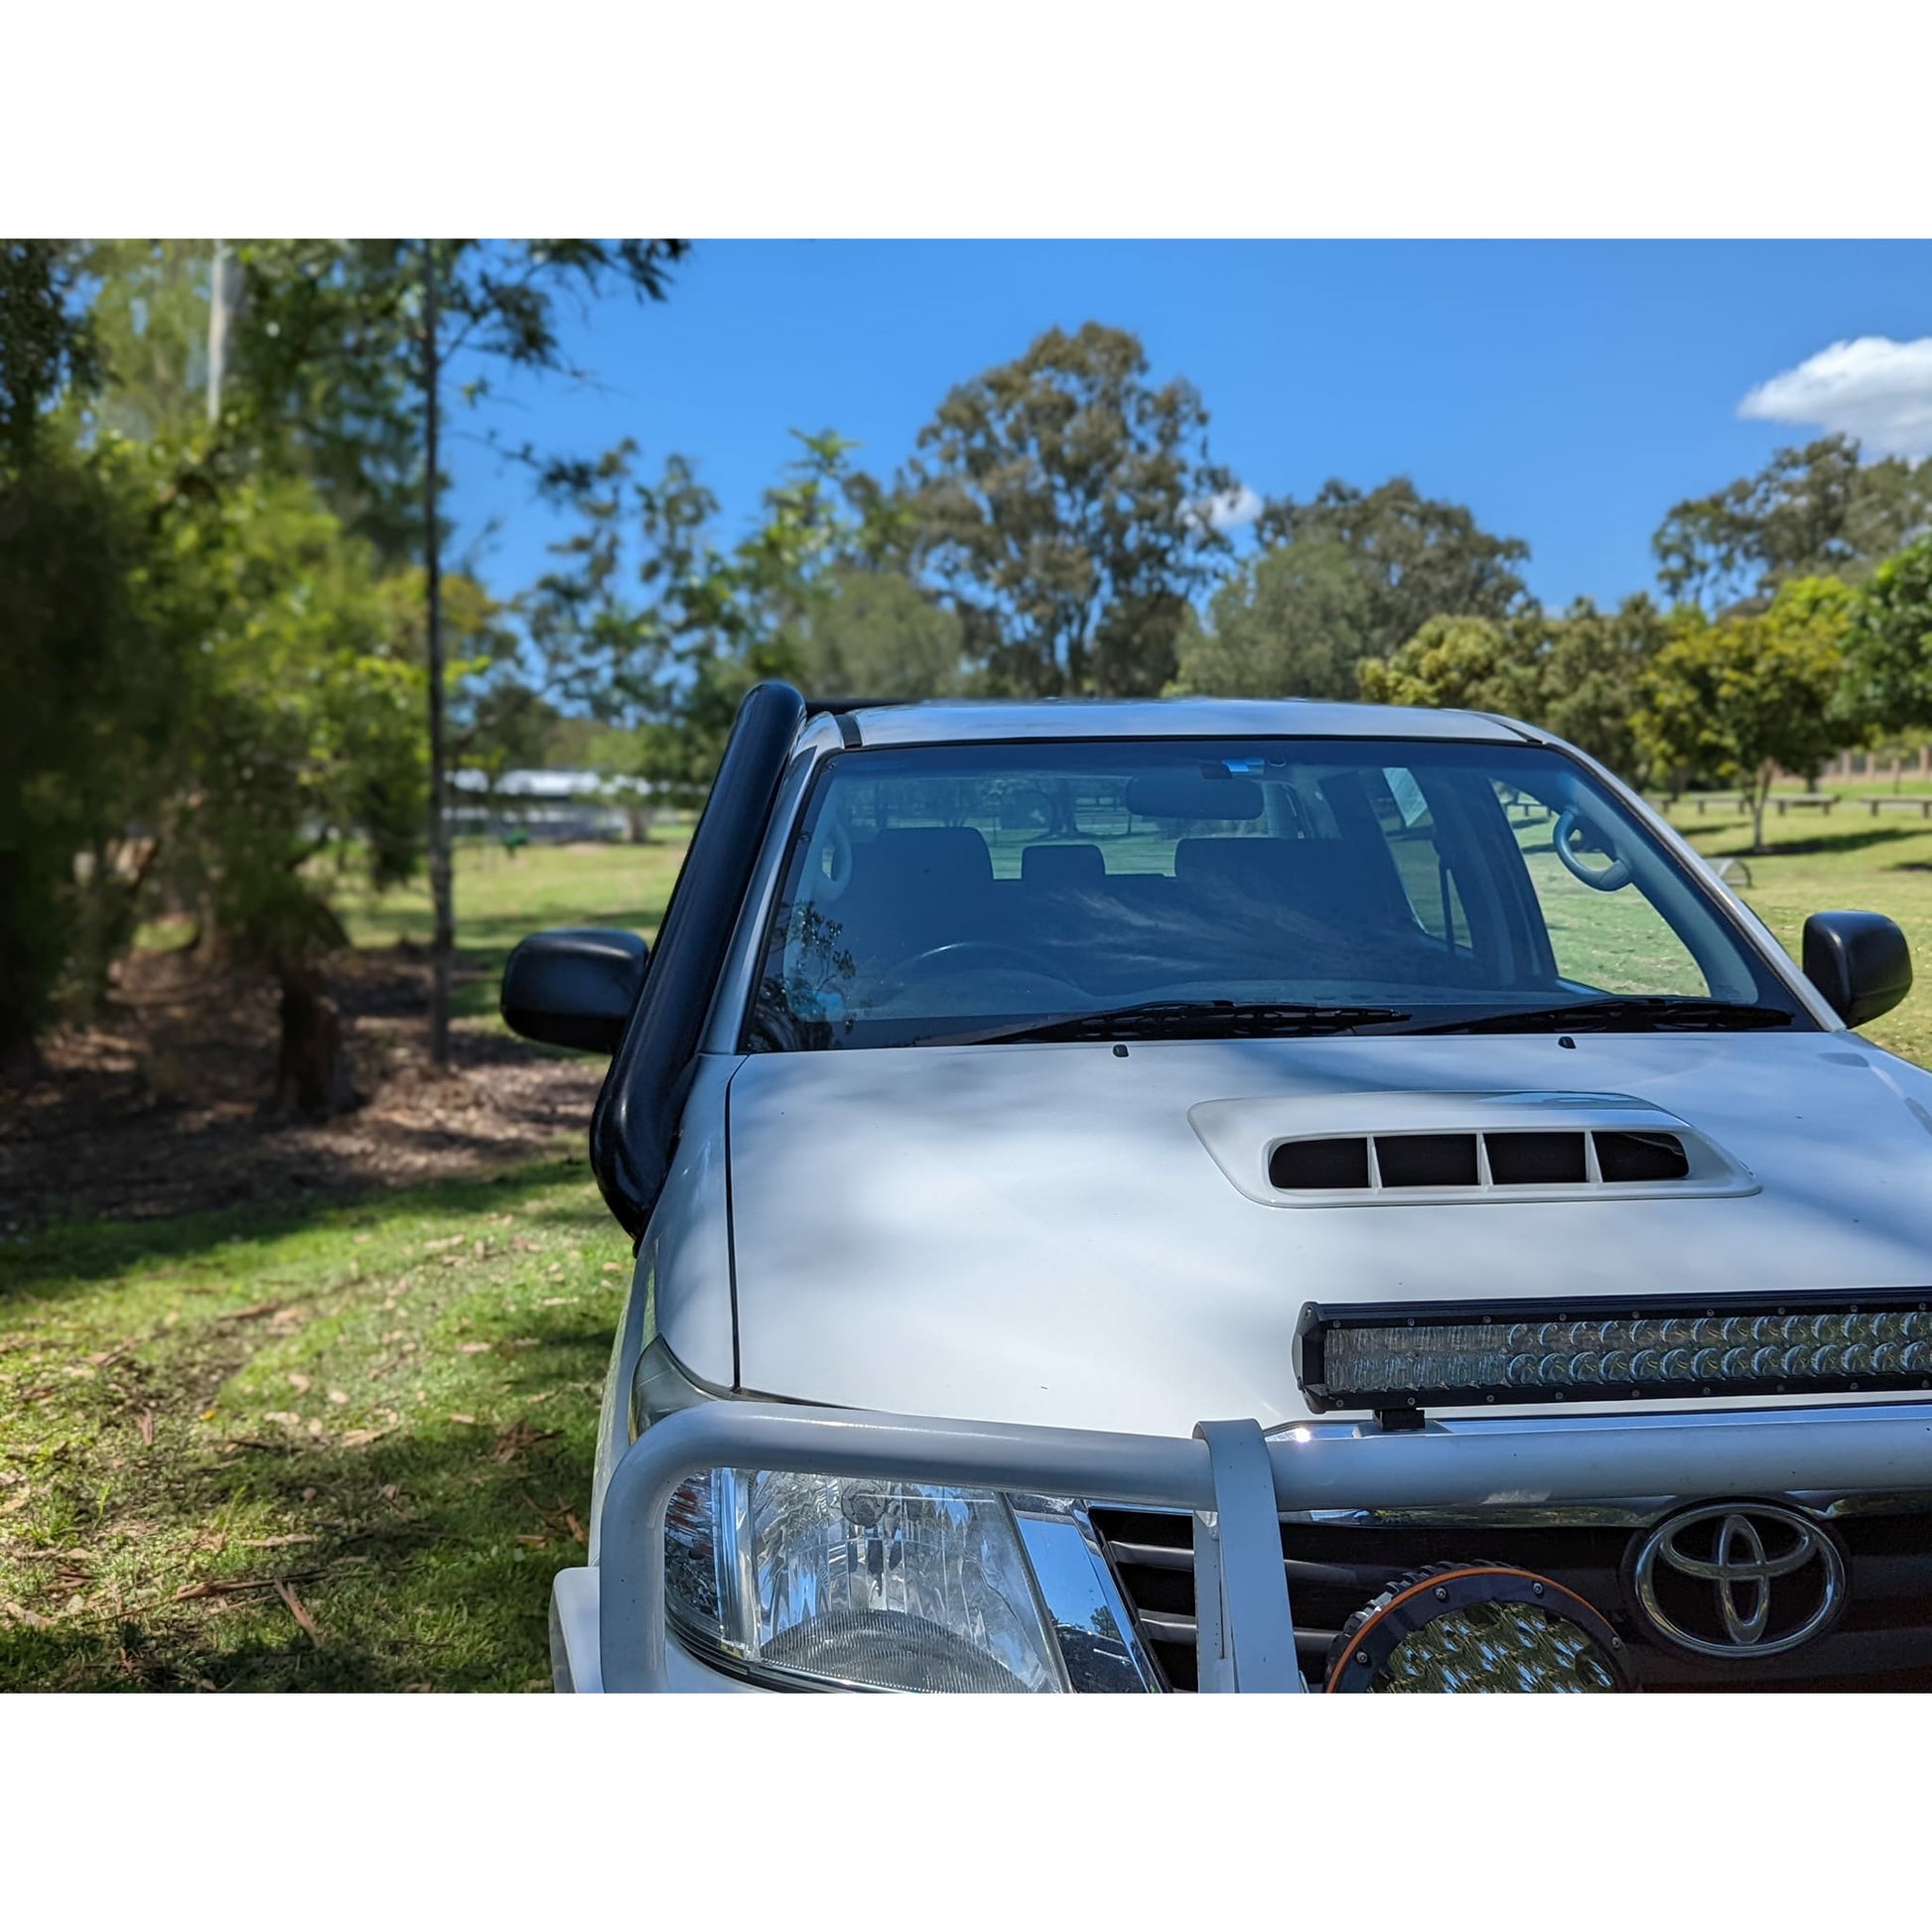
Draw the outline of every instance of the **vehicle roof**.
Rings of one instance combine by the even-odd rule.
[[[1023,740],[1173,738],[1395,738],[1518,743],[1541,736],[1500,718],[1474,712],[1288,699],[1175,698],[1172,699],[943,700],[901,705],[857,707],[847,714],[862,745],[877,747]]]

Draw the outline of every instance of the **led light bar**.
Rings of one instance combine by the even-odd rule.
[[[1932,1288],[1729,1298],[1583,1299],[1518,1302],[1305,1306],[1295,1347],[1298,1380],[1311,1409],[1385,1412],[1559,1402],[1932,1390]]]

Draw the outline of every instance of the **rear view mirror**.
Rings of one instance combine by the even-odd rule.
[[[1909,991],[1913,980],[1908,944],[1900,928],[1886,916],[1864,911],[1830,911],[1813,914],[1805,922],[1802,940],[1802,971],[1849,1027],[1856,1028],[1894,1009]]]
[[[1136,817],[1185,821],[1233,821],[1257,819],[1264,813],[1262,788],[1251,779],[1224,773],[1215,776],[1182,772],[1130,777],[1124,792],[1125,808]]]
[[[504,968],[499,1007],[505,1023],[517,1034],[539,1042],[614,1053],[620,1044],[645,979],[649,951],[643,939],[630,931],[609,928],[557,928],[533,934],[517,944]]]

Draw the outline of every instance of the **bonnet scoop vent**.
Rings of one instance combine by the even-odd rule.
[[[1269,1178],[1274,1189],[1287,1192],[1344,1189],[1581,1187],[1688,1179],[1691,1166],[1681,1138],[1671,1133],[1502,1133],[1457,1135],[1415,1134],[1281,1141],[1270,1156]]]
[[[1642,1100],[1608,1093],[1357,1093],[1214,1101],[1190,1109],[1189,1123],[1228,1178],[1250,1198],[1269,1206],[1383,1205],[1461,1201],[1497,1202],[1668,1195],[1738,1195],[1759,1191],[1750,1173],[1690,1124]]]

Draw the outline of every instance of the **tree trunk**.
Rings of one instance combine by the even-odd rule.
[[[277,967],[281,1031],[274,1109],[313,1119],[327,1118],[350,1110],[356,1103],[345,1053],[341,1016],[318,967],[285,962]]]
[[[1760,773],[1752,789],[1751,798],[1753,837],[1752,852],[1756,854],[1764,851],[1763,819],[1769,788],[1768,777]]]
[[[424,341],[423,377],[425,397],[426,467],[425,475],[426,618],[430,768],[428,867],[434,913],[431,953],[429,1052],[432,1065],[448,1066],[451,978],[454,932],[451,855],[445,806],[445,737],[438,509],[439,412],[439,360],[437,275],[434,242],[424,239]]]

